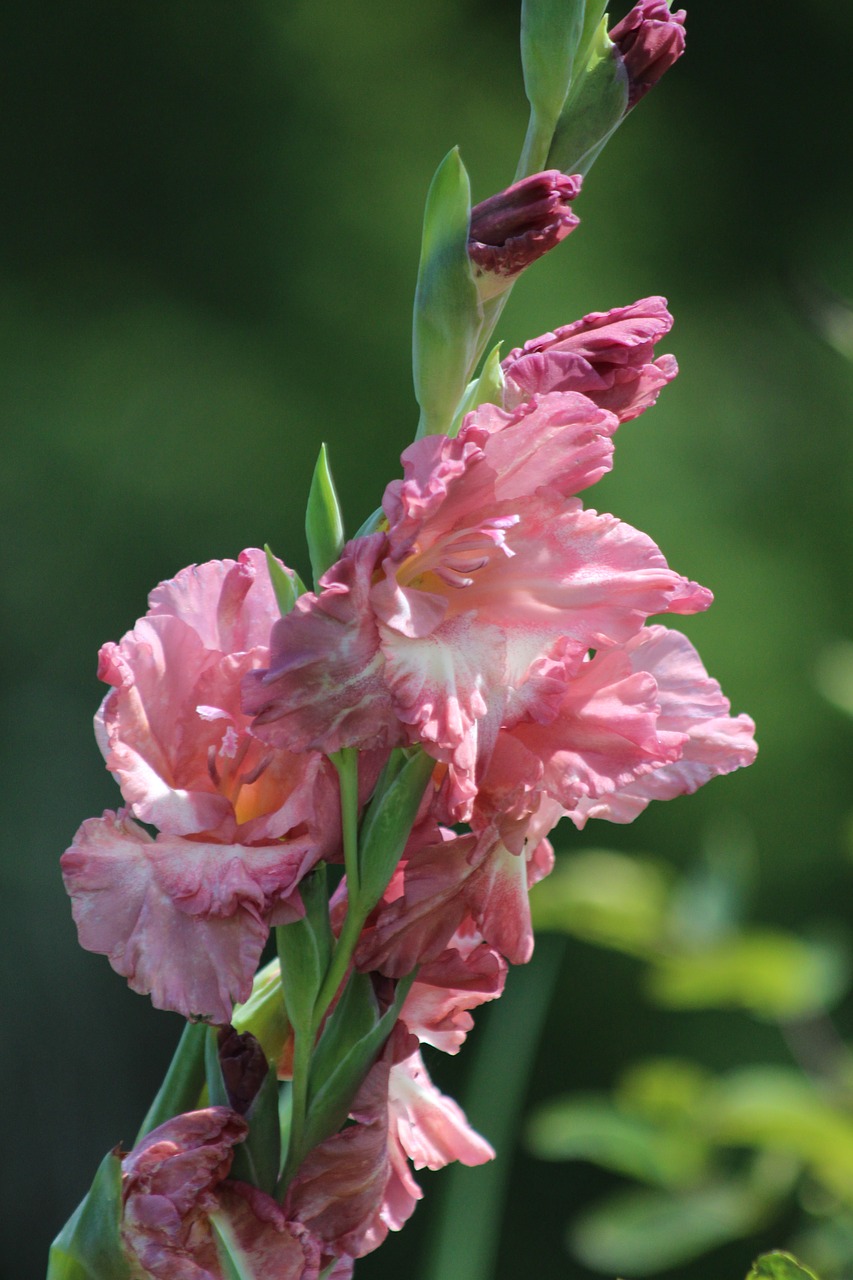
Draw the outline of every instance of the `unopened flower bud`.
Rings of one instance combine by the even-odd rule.
[[[686,10],[671,12],[665,0],[641,0],[608,34],[623,60],[629,81],[629,93],[627,106],[629,110],[648,92],[683,53],[685,45],[684,25]]]
[[[239,1115],[245,1116],[268,1075],[268,1065],[264,1050],[259,1041],[249,1031],[240,1035],[231,1024],[224,1024],[218,1029],[217,1040],[219,1063],[230,1107]]]
[[[472,209],[468,250],[480,296],[484,301],[505,291],[520,272],[564,239],[580,221],[569,206],[580,191],[581,179],[579,175],[568,176],[554,169],[532,175],[481,202]]]

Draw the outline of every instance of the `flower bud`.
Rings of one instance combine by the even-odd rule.
[[[581,179],[579,175],[567,176],[555,168],[531,176],[490,197],[472,208],[468,250],[480,296],[484,301],[505,291],[521,271],[564,239],[580,220],[569,207],[580,191]]]
[[[268,1074],[268,1065],[264,1051],[258,1040],[249,1031],[241,1034],[230,1024],[224,1024],[218,1029],[217,1042],[219,1064],[230,1107],[239,1115],[245,1116],[251,1107]]]
[[[628,110],[632,108],[657,82],[682,54],[685,46],[684,26],[686,10],[671,12],[665,0],[641,0],[608,34],[623,59],[629,82]]]

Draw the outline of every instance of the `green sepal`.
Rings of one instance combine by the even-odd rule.
[[[199,1022],[194,1023],[188,1022],[185,1026],[163,1082],[145,1117],[136,1138],[135,1145],[151,1131],[175,1116],[196,1109],[199,1104],[199,1097],[205,1081],[205,1047],[207,1024]]]
[[[239,1245],[227,1220],[222,1213],[213,1213],[210,1218],[218,1259],[223,1273],[224,1280],[260,1280]]]
[[[89,1192],[53,1242],[49,1254],[47,1280],[125,1280],[131,1275],[128,1259],[122,1247],[120,1235],[121,1207],[121,1159],[113,1150],[101,1162]]]
[[[469,178],[456,147],[443,160],[434,176],[427,197],[413,319],[413,372],[416,398],[422,411],[417,436],[446,432],[468,381],[476,358],[483,312],[468,255],[471,204]]]
[[[276,927],[277,948],[281,969],[281,982],[287,1014],[293,1027],[306,1034],[312,1034],[315,1002],[328,966],[331,953],[331,932],[329,922],[325,867],[320,867],[300,882],[300,891],[306,914],[302,919]]]
[[[276,957],[255,974],[251,996],[244,1004],[235,1007],[232,1017],[232,1024],[238,1033],[250,1032],[259,1040],[269,1061],[278,1061],[290,1033],[290,1024],[287,1016],[281,984],[280,963]]]
[[[469,383],[457,409],[453,422],[447,434],[452,437],[457,435],[461,427],[464,417],[484,403],[490,403],[499,406],[503,405],[503,398],[505,381],[500,362],[501,343],[497,343],[489,353],[483,365],[480,375]]]
[[[327,1021],[312,1058],[309,1094],[309,1103],[333,1073],[336,1067],[356,1044],[370,1034],[379,1021],[379,1009],[370,977],[355,970],[350,976],[342,995]]]
[[[398,982],[394,1002],[371,1030],[354,1044],[337,1064],[313,1096],[308,1111],[304,1137],[304,1150],[308,1151],[339,1130],[347,1118],[354,1098],[365,1077],[381,1051],[397,1020],[400,1010],[415,977],[414,972]]]
[[[818,1280],[816,1274],[797,1260],[793,1255],[783,1252],[776,1251],[760,1256],[753,1264],[746,1280]]]
[[[547,158],[547,168],[560,168],[563,172],[586,174],[609,138],[624,118],[627,108],[629,83],[623,60],[608,36],[605,18],[594,35],[586,65],[577,77],[558,122]]]
[[[245,1117],[249,1125],[249,1132],[246,1140],[235,1148],[233,1162],[229,1176],[234,1179],[249,1183],[270,1195],[274,1193],[281,1162],[281,1132],[279,1110],[279,1088],[275,1064],[271,1064],[267,1075]]]
[[[365,917],[382,895],[398,863],[409,836],[425,790],[435,766],[435,760],[419,751],[408,760],[384,792],[372,801],[363,820],[359,845],[359,899],[353,908]]]
[[[550,121],[552,128],[561,113],[571,82],[573,65],[583,29],[586,0],[521,0],[521,54],[525,91],[533,112],[543,121]]]
[[[208,1105],[231,1108],[231,1103],[229,1099],[222,1074],[218,1048],[218,1026],[208,1026],[204,1049],[205,1077],[207,1087]]]
[[[269,575],[280,612],[283,617],[292,610],[297,598],[307,590],[298,573],[294,570],[285,569],[276,557],[268,544],[264,544],[264,548]]]
[[[305,527],[315,589],[323,573],[338,560],[344,544],[344,526],[340,507],[330,468],[325,443],[320,450],[312,479],[307,506]]]

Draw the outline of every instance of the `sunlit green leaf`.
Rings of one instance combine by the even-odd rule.
[[[610,851],[592,850],[560,859],[550,877],[532,890],[530,898],[534,928],[565,932],[591,942],[633,954],[646,955],[658,945],[664,931],[669,887],[666,875],[656,864]]]
[[[130,1268],[120,1240],[121,1198],[121,1162],[117,1153],[111,1152],[101,1162],[89,1192],[50,1247],[47,1280],[121,1280],[130,1276]]]
[[[765,1211],[764,1205],[743,1183],[730,1183],[706,1187],[679,1196],[656,1191],[635,1191],[616,1195],[585,1214],[571,1227],[569,1234],[570,1247],[584,1264],[607,1275],[646,1276],[691,1260],[711,1248],[752,1233],[761,1222]]]
[[[749,1146],[790,1153],[804,1163],[816,1179],[849,1205],[853,1203],[853,1119],[841,1105],[835,1106],[799,1071],[779,1067],[754,1067],[735,1072],[718,1082],[709,1108],[708,1119],[710,1131],[716,1141],[734,1146]]]
[[[266,543],[264,548],[268,570],[276,599],[280,612],[283,616],[291,611],[296,600],[307,589],[296,571],[285,569]]]
[[[773,1252],[760,1256],[754,1263],[746,1280],[819,1280],[814,1272],[806,1267],[790,1254],[781,1252]]]
[[[503,402],[504,378],[500,361],[501,344],[497,343],[486,357],[480,375],[471,381],[466,389],[447,434],[451,436],[457,436],[466,415],[483,404],[488,403],[500,406]]]
[[[792,935],[769,929],[735,935],[705,950],[657,958],[648,979],[650,993],[658,1002],[674,1008],[742,1007],[763,1018],[783,1019],[800,1017],[828,1008],[840,997],[846,987],[848,972],[846,956],[839,947],[830,943],[807,942]]]
[[[706,1147],[700,1136],[686,1126],[678,1130],[664,1128],[642,1117],[621,1111],[606,1099],[595,1095],[575,1095],[539,1106],[527,1126],[526,1138],[529,1148],[540,1158],[553,1160],[584,1159],[657,1186],[676,1186],[694,1179],[705,1163]]]
[[[615,1094],[618,1105],[625,1111],[633,1112],[660,1123],[691,1122],[707,1097],[713,1076],[695,1062],[672,1058],[658,1058],[637,1063],[626,1071],[619,1082]]]

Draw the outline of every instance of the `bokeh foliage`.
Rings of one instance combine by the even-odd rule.
[[[4,1198],[3,1264],[12,1275],[40,1274],[48,1244],[109,1148],[132,1139],[170,1056],[180,1025],[129,992],[102,959],[79,951],[56,864],[80,820],[119,802],[91,739],[96,647],[132,625],[151,586],[184,565],[268,542],[307,579],[302,518],[319,441],[327,442],[350,532],[373,510],[417,421],[409,364],[411,312],[424,193],[439,158],[458,143],[479,200],[510,180],[525,128],[516,0],[344,5],[334,0],[181,0],[164,6],[144,0],[10,0],[4,8],[4,179],[0,207],[4,587],[3,1057],[8,1170],[16,1195]],[[689,15],[688,55],[636,112],[595,165],[577,206],[583,226],[517,288],[498,332],[508,347],[586,312],[665,292],[678,321],[671,342],[683,371],[650,416],[621,430],[614,470],[595,498],[657,539],[676,568],[712,586],[718,602],[688,630],[736,706],[756,716],[762,753],[755,768],[643,816],[633,828],[563,835],[566,850],[650,851],[677,884],[704,845],[753,875],[739,887],[750,923],[804,984],[800,962],[837,994],[834,941],[850,923],[853,725],[821,695],[814,674],[829,647],[853,637],[853,598],[848,588],[853,536],[853,371],[827,338],[815,288],[853,296],[849,168],[851,10],[821,1],[737,7],[696,0]],[[664,1059],[698,1063],[713,1083],[760,1063],[791,1073],[793,1059],[775,1020],[789,987],[763,983],[764,1021],[739,1008],[699,1008],[659,962],[636,960],[657,909],[651,901],[629,956],[571,937],[530,1086],[530,1103],[580,1091],[608,1094],[630,1063]],[[543,1162],[504,1150],[510,1179],[495,1268],[499,1280],[533,1269],[543,1280],[590,1275],[563,1252],[564,1224],[625,1183],[586,1164]],[[788,1227],[777,1216],[745,1239],[667,1277],[742,1276],[758,1249],[779,1243]],[[414,1266],[431,1225],[427,1202],[406,1232],[358,1270],[365,1280]],[[715,897],[697,888],[692,929],[712,929]],[[847,996],[832,1009],[840,1036],[850,1039],[853,1009]],[[669,992],[669,1008],[649,1000],[644,973]],[[489,1134],[488,1097],[473,1114]]]

